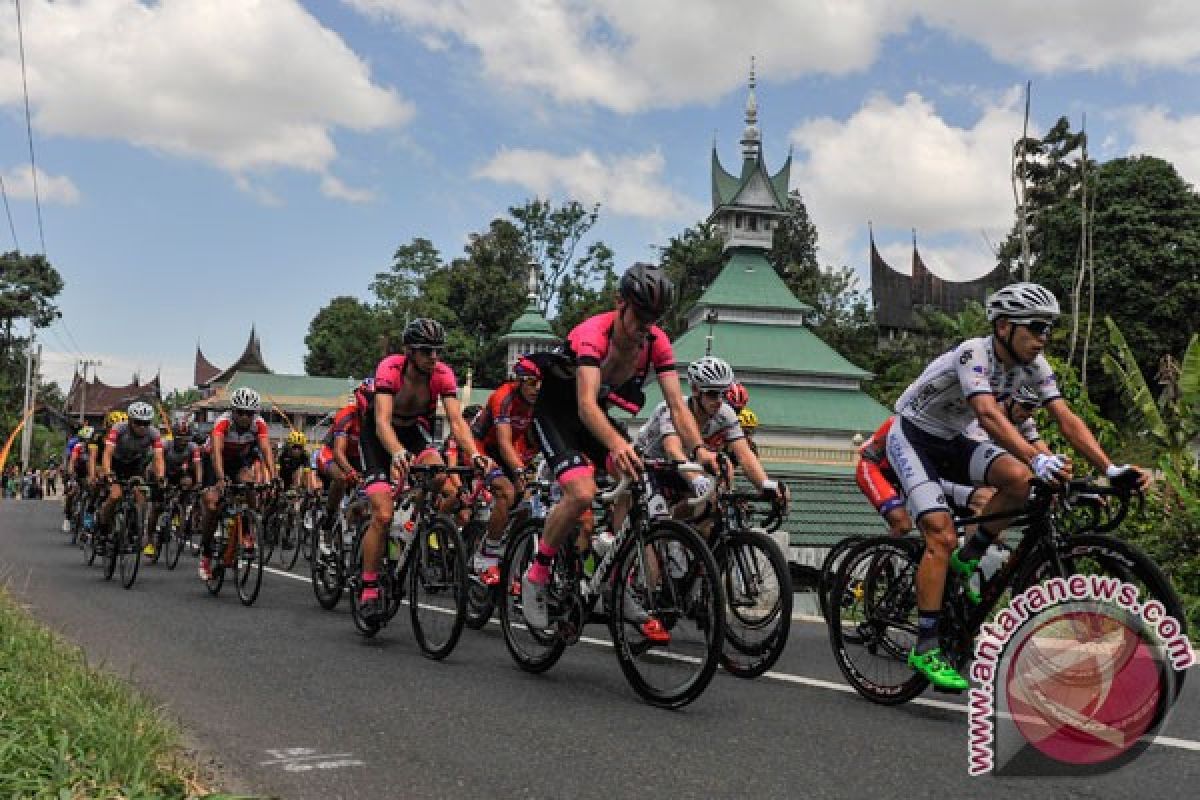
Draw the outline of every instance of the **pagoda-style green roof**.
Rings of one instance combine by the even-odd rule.
[[[779,276],[761,251],[745,248],[735,248],[730,251],[730,258],[717,277],[696,303],[700,307],[765,309],[801,313],[813,312],[813,308],[797,299]]]
[[[728,361],[736,372],[741,369],[796,374],[826,375],[861,380],[872,378],[871,373],[856,366],[804,326],[778,326],[718,321],[712,328],[713,341],[712,354]],[[705,355],[709,325],[700,324],[685,333],[672,344],[677,361],[682,365]]]
[[[780,386],[766,386],[752,383],[746,385],[750,395],[749,407],[757,414],[761,426],[766,429],[779,428],[807,431],[831,431],[870,434],[892,413],[861,390],[812,387]],[[660,386],[656,382],[646,389],[647,403],[637,418],[645,420],[662,399]]]
[[[553,340],[557,341],[559,337],[555,336],[550,325],[538,309],[535,302],[531,300],[522,314],[514,321],[506,335],[500,338],[502,342],[515,338],[535,340]]]
[[[196,408],[225,408],[228,404],[228,398],[234,390],[244,387],[252,388],[262,396],[264,415],[274,406],[287,413],[326,413],[337,409],[350,402],[353,390],[359,384],[357,379],[237,371],[209,397],[195,404]]]
[[[738,202],[739,197],[756,176],[760,175],[773,198],[775,208],[781,211],[787,208],[787,196],[790,177],[791,154],[780,170],[773,177],[767,169],[760,151],[752,158],[744,158],[740,176],[735,176],[724,169],[714,146],[711,159],[712,187],[712,199],[714,211],[724,206],[737,205],[745,205]],[[750,204],[757,207],[761,204]]]

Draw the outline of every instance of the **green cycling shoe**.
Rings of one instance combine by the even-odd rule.
[[[959,552],[961,548],[956,548],[951,554],[949,561],[950,566],[961,578],[964,592],[971,603],[977,605],[981,602],[982,598],[980,592],[973,588],[968,580],[978,570],[981,560],[977,558],[964,561],[959,559]]]
[[[960,675],[944,657],[940,648],[935,648],[919,655],[914,648],[909,654],[907,660],[908,666],[929,680],[935,687],[945,690],[958,692],[965,691],[969,686],[968,681]]]

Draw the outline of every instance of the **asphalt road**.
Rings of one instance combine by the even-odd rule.
[[[465,634],[454,653],[444,663],[427,660],[413,643],[404,613],[372,641],[357,635],[344,604],[331,613],[318,609],[306,577],[268,573],[256,606],[241,607],[231,586],[213,599],[195,576],[195,561],[185,554],[178,571],[144,567],[132,591],[104,581],[57,532],[61,506],[52,502],[0,502],[0,577],[37,617],[86,650],[92,661],[124,676],[162,703],[243,788],[285,798],[487,797],[854,798],[976,797],[1033,798],[1195,797],[1200,781],[1200,703],[1195,677],[1187,684],[1163,737],[1135,762],[1112,773],[1086,779],[968,777],[966,770],[967,718],[960,704],[930,695],[900,708],[883,708],[864,701],[842,684],[822,625],[796,622],[788,649],[772,675],[749,683],[720,673],[699,701],[676,713],[647,706],[628,687],[610,648],[580,643],[546,675],[530,676],[512,664],[497,626]],[[588,633],[600,639],[606,632],[598,626]]]

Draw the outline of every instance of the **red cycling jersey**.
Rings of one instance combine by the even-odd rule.
[[[211,454],[213,450],[213,441],[215,436],[219,435],[223,437],[221,455],[223,459],[228,460],[244,455],[257,444],[264,453],[269,446],[269,430],[267,424],[260,415],[255,415],[251,424],[246,430],[240,430],[233,422],[232,413],[227,411],[218,418],[205,445],[205,451]]]
[[[361,426],[358,403],[351,403],[338,411],[335,416],[329,432],[325,438],[324,444],[332,450],[332,446],[337,438],[346,438],[346,459],[352,461],[357,461],[359,457],[359,446]]]
[[[520,384],[516,382],[507,382],[492,393],[484,407],[475,418],[471,425],[477,448],[481,453],[488,453],[496,457],[499,453],[497,426],[503,424],[511,426],[512,443],[523,464],[528,464],[537,451],[528,441],[526,433],[533,416],[533,406],[525,401],[519,390]]]
[[[860,459],[855,472],[856,481],[861,491],[882,515],[904,504],[905,500],[894,485],[895,477],[886,456],[886,445],[888,433],[896,418],[890,415],[879,428],[859,448]]]

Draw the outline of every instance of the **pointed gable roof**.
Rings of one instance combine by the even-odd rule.
[[[86,416],[101,415],[113,409],[123,409],[135,400],[144,399],[157,401],[161,399],[161,386],[158,376],[144,384],[136,381],[122,386],[111,386],[94,377],[86,385],[77,371],[66,397],[65,410],[69,417],[77,415],[82,411]]]
[[[194,362],[193,385],[198,387],[206,385],[215,377],[223,371],[211,363],[204,355],[198,343],[197,344]]]
[[[254,326],[251,327],[249,339],[243,352],[234,363],[211,378],[205,385],[224,384],[237,372],[268,374],[272,372],[266,365],[261,350],[261,345]]]

